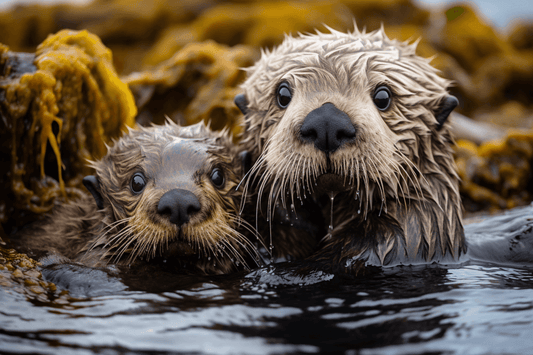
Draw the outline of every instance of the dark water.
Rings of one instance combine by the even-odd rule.
[[[73,288],[69,298],[36,300],[6,288],[0,288],[0,353],[80,354],[183,353],[250,354],[285,353],[410,354],[533,354],[533,270],[525,267],[504,267],[493,264],[469,262],[460,266],[449,267],[433,265],[375,269],[369,275],[359,278],[326,274],[319,271],[303,275],[296,274],[291,264],[282,264],[245,273],[220,277],[166,276],[162,279],[138,280],[150,288],[150,283],[157,283],[161,288],[156,292],[130,291],[118,279],[110,278],[101,290]],[[487,235],[503,232],[494,229],[494,220],[490,220],[467,227],[467,233],[479,233],[488,225]],[[533,208],[529,207],[511,218],[529,221]]]

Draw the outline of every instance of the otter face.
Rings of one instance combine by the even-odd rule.
[[[97,177],[86,177],[86,183],[100,208],[106,209],[109,218],[107,230],[92,243],[91,248],[99,247],[105,250],[103,257],[118,260],[127,255],[130,262],[137,258],[151,259],[159,256],[168,261],[191,262],[208,273],[214,272],[221,273],[227,272],[241,263],[246,266],[246,260],[250,255],[254,260],[258,256],[255,247],[236,229],[238,224],[237,209],[241,198],[236,190],[239,180],[234,166],[237,159],[230,140],[226,135],[210,132],[202,123],[184,128],[169,122],[164,126],[134,129],[114,144],[103,159],[93,163]]]
[[[332,30],[330,34],[302,35],[297,38],[287,37],[283,43],[271,52],[264,52],[261,59],[248,71],[248,78],[242,86],[244,92],[234,100],[244,114],[242,144],[251,153],[255,162],[250,175],[259,176],[259,193],[268,192],[269,206],[279,201],[285,205],[312,194],[329,193],[333,195],[342,192],[350,196],[351,202],[342,208],[349,210],[350,218],[355,210],[365,217],[376,209],[395,210],[395,206],[411,201],[430,201],[437,206],[449,205],[460,216],[460,203],[457,177],[450,144],[452,140],[445,120],[458,102],[445,91],[449,82],[439,76],[426,59],[416,56],[415,46],[388,39],[382,30],[369,33],[341,33]]]

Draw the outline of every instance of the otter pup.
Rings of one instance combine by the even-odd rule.
[[[247,79],[242,85],[243,92],[234,99],[244,116],[241,147],[251,153],[253,166],[246,179],[249,192],[267,201],[267,218],[271,222],[277,204],[283,207],[320,203],[322,215],[329,227],[323,230],[317,251],[308,258],[336,271],[356,271],[363,265],[395,265],[436,261],[441,262],[456,262],[466,251],[457,175],[451,149],[452,139],[447,118],[459,102],[446,91],[450,82],[440,77],[428,61],[415,54],[416,45],[389,39],[382,29],[368,33],[356,30],[352,33],[330,32],[286,38],[283,43],[270,52],[266,51],[255,65],[247,70]],[[295,236],[294,249],[300,243]]]
[[[97,267],[110,263],[126,265],[143,261],[164,261],[166,265],[176,265],[208,274],[226,273],[259,262],[259,255],[254,245],[239,231],[239,227],[252,230],[241,222],[237,214],[241,196],[236,187],[240,180],[240,159],[227,131],[220,133],[212,132],[202,123],[183,128],[169,120],[165,125],[134,129],[114,143],[103,158],[90,164],[95,170],[95,175],[85,177],[83,181],[91,195],[58,207],[43,225],[25,233],[17,243],[32,255],[39,257],[51,252],[61,255],[86,266]]]

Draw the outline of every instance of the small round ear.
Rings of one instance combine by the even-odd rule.
[[[239,94],[235,96],[234,101],[234,102],[241,112],[242,112],[245,116],[248,110],[247,105],[248,107],[248,101],[245,95],[243,94]]]
[[[90,175],[85,177],[84,177],[82,181],[84,185],[87,189],[92,195],[95,200],[98,209],[104,209],[103,200],[100,190],[100,186],[99,182],[95,176],[94,175]]]
[[[243,176],[246,175],[252,166],[252,159],[251,154],[247,151],[246,150],[238,154],[241,161],[242,172]]]
[[[455,96],[449,95],[443,100],[442,106],[441,104],[440,108],[435,112],[435,117],[437,121],[437,130],[440,130],[443,126],[450,114],[457,106],[459,102],[457,98]]]

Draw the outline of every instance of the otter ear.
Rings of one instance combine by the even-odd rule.
[[[449,95],[443,100],[443,103],[439,110],[438,109],[435,113],[435,117],[437,121],[437,130],[440,130],[443,126],[450,114],[455,108],[459,104],[458,100],[455,96]]]
[[[245,116],[247,112],[248,101],[245,95],[243,94],[239,94],[235,96],[234,102],[236,105]]]
[[[251,154],[247,151],[246,150],[238,154],[241,160],[241,163],[243,176],[247,174],[250,169],[252,165],[252,161]]]
[[[99,182],[95,176],[94,175],[91,175],[84,177],[82,181],[84,185],[89,191],[92,195],[97,205],[98,209],[102,209],[104,208],[103,204],[103,200],[102,196],[100,192],[100,186]]]

